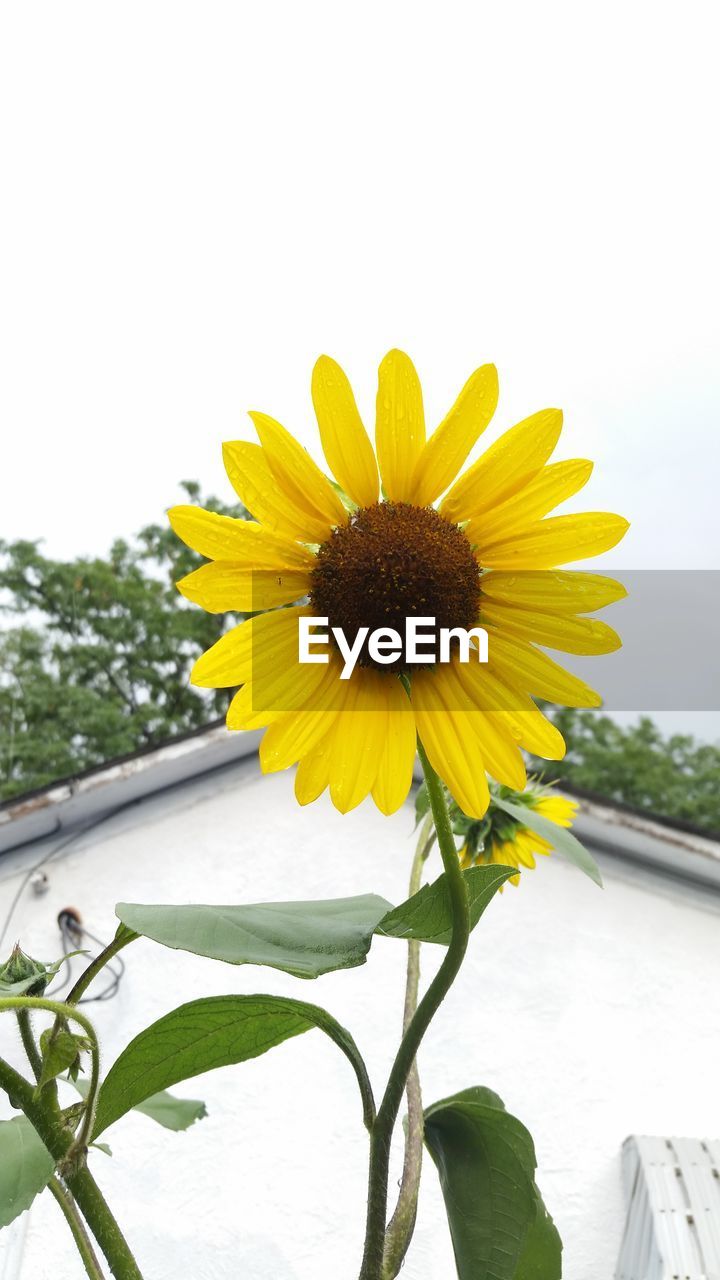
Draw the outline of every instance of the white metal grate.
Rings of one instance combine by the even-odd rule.
[[[632,1136],[626,1140],[623,1149],[623,1172],[628,1202],[627,1216],[615,1280],[720,1280],[720,1141]]]

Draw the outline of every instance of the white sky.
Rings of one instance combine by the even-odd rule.
[[[2,253],[0,418],[5,439],[0,536],[42,536],[53,554],[103,552],[113,537],[160,516],[185,476],[230,497],[219,457],[223,438],[255,438],[244,410],[258,407],[276,416],[315,449],[308,379],[315,356],[325,350],[343,362],[371,418],[378,360],[394,344],[410,352],[423,378],[429,425],[440,417],[473,367],[494,359],[502,381],[499,413],[484,442],[528,412],[556,403],[566,411],[566,434],[557,456],[593,456],[597,469],[581,505],[620,510],[634,526],[611,563],[632,568],[718,568],[717,504],[720,384],[715,357],[719,276],[717,9],[712,3],[611,3],[302,3],[58,3],[54,0],[0,10],[0,248]]]

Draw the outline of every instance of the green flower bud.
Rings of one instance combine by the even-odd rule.
[[[0,994],[42,996],[52,976],[44,964],[35,960],[23,952],[19,944],[16,944],[9,958],[4,965],[0,965]]]

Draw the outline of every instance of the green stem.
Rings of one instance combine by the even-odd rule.
[[[382,1280],[388,1187],[388,1174],[392,1134],[408,1078],[422,1038],[459,972],[467,947],[470,929],[470,920],[467,887],[458,859],[442,783],[429,762],[422,744],[418,738],[418,751],[422,765],[448,886],[453,922],[452,936],[443,962],[421,1002],[400,1044],[376,1119],[371,1137],[366,1234],[360,1280]]]
[[[144,1280],[125,1239],[87,1165],[66,1174],[64,1181],[82,1213],[105,1257],[115,1280]],[[33,1126],[58,1165],[64,1162],[73,1146],[73,1133],[59,1121],[58,1116],[41,1098],[36,1098],[34,1088],[6,1062],[0,1058],[0,1086],[8,1095],[14,1106],[22,1110]]]
[[[30,1013],[27,1008],[19,1008],[17,1012],[17,1020],[24,1049],[36,1080],[40,1079],[42,1068],[42,1059],[36,1044],[32,1029]]]
[[[54,1175],[48,1184],[48,1189],[58,1204],[67,1222],[88,1276],[92,1280],[103,1280],[102,1272],[96,1255],[72,1196]]]
[[[424,1126],[421,1086],[416,1058],[410,1070],[405,1091],[408,1111],[402,1174],[396,1209],[386,1230],[382,1275],[384,1280],[395,1280],[403,1263],[415,1226],[419,1188],[422,1166]],[[403,1035],[407,1032],[417,1009],[420,971],[420,942],[410,939],[408,946],[406,985],[403,1019]],[[412,865],[408,896],[413,897],[421,887],[424,866],[435,839],[435,833],[432,812],[428,812],[422,826]]]
[[[139,935],[121,925],[115,937],[91,963],[84,971],[71,990],[67,997],[66,1004],[76,1005],[90,984],[108,962],[112,958],[129,943],[137,939]]]
[[[31,1009],[39,1009],[56,1014],[56,1027],[59,1019],[71,1018],[82,1026],[91,1044],[91,1069],[89,1085],[82,1121],[72,1148],[68,1155],[69,1160],[83,1154],[90,1142],[95,1115],[95,1110],[99,1088],[99,1047],[94,1027],[88,1018],[78,1010],[63,1003],[43,997],[18,996],[0,999],[0,1013],[13,1009],[27,1012]]]

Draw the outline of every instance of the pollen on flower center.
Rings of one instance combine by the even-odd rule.
[[[419,508],[405,503],[382,502],[356,511],[347,525],[335,529],[328,540],[320,546],[312,574],[310,597],[314,615],[328,617],[330,627],[341,627],[348,642],[352,643],[361,627],[368,627],[371,633],[379,628],[393,628],[404,640],[407,617],[434,617],[435,629],[456,627],[471,628],[477,624],[480,596],[479,569],[466,536],[458,526],[446,520],[430,507]],[[384,671],[402,671],[415,664],[407,663],[404,650],[394,663],[378,668]],[[364,647],[359,660],[361,665],[377,666]]]

